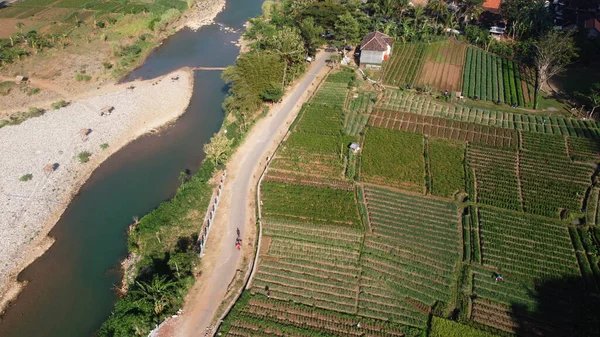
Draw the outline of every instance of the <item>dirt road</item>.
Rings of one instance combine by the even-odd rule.
[[[218,255],[210,256],[207,268],[208,277],[202,277],[197,294],[191,294],[185,309],[185,314],[167,328],[160,331],[160,336],[204,336],[227,292],[229,285],[241,266],[242,254],[235,246],[238,227],[242,236],[254,226],[253,216],[253,208],[248,206],[254,204],[254,188],[259,175],[259,165],[264,165],[266,157],[276,147],[276,139],[287,131],[290,115],[301,104],[303,97],[325,65],[325,61],[329,58],[330,54],[321,53],[317,58],[304,77],[272,112],[255,126],[230,162],[227,173],[228,177],[224,189],[222,202],[217,212],[214,228],[223,222],[223,228],[212,232],[206,247],[207,255],[216,250]],[[244,243],[244,249],[253,250],[252,246]]]

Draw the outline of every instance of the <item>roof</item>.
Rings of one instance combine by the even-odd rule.
[[[360,149],[360,145],[358,143],[354,142],[352,143],[351,143],[350,147],[352,150],[356,150]]]
[[[371,32],[365,36],[365,37],[362,41],[361,46],[361,50],[382,51],[386,51],[388,46],[391,46],[393,42],[393,39],[387,35],[380,32]]]
[[[487,0],[482,4],[483,8],[489,11],[494,12],[499,12],[502,1],[503,0]]]
[[[589,19],[585,21],[584,27],[590,29],[594,29],[600,32],[600,22],[596,19]]]

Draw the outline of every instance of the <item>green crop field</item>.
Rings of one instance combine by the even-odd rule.
[[[393,47],[391,56],[384,66],[383,73],[383,82],[390,85],[403,87],[407,85],[415,85],[424,63],[428,48],[429,48],[427,44],[415,43],[410,43],[406,44],[396,43]]]
[[[428,154],[430,165],[431,186],[432,194],[444,197],[452,197],[456,192],[464,190],[465,183],[464,172],[464,144],[462,143],[436,139],[430,139],[428,143]]]
[[[525,82],[526,72],[516,62],[485,52],[479,48],[469,47],[467,50],[464,68],[462,92],[464,96],[484,100],[509,104],[516,104],[520,106],[527,106],[533,99],[533,93],[531,90],[532,83]]]
[[[348,159],[348,145],[357,140],[358,131],[344,134],[341,132],[346,122],[344,108],[351,73],[341,72],[328,77],[309,103],[304,105],[292,127],[292,132],[281,147],[270,166],[266,179],[270,181],[291,182],[305,184],[334,186],[340,188],[352,188],[345,176],[349,164]]]
[[[420,135],[406,132],[390,130],[378,128],[372,128],[368,130],[365,138],[361,170],[361,174],[367,182],[376,183],[393,186],[402,187],[413,191],[422,192],[424,187],[424,138]]]
[[[352,78],[347,71],[330,74],[312,100],[304,106],[276,154],[261,187],[263,237],[255,276],[220,328],[223,336],[401,336],[418,337],[569,336],[600,336],[600,218],[600,187],[596,186],[600,149],[600,130],[598,122],[572,118],[515,113],[515,109],[488,110],[397,90],[369,91],[347,89]],[[445,62],[449,50],[444,44],[428,46],[420,60],[416,60],[419,44],[405,44],[399,50],[408,63],[384,69],[384,76],[419,79],[416,70],[423,60]],[[494,71],[474,76],[491,89],[491,99],[512,87],[495,85]],[[493,56],[473,56],[487,69],[495,65]],[[362,148],[356,153],[347,150],[350,142],[358,142]],[[443,54],[436,58],[425,52],[432,49]]]

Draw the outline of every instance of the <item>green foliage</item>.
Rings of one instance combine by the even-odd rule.
[[[68,106],[70,103],[64,100],[60,100],[60,101],[55,102],[51,104],[51,108],[54,110],[60,109],[60,108]]]
[[[104,144],[100,144],[100,147],[102,150],[106,150],[109,146],[109,144],[107,143],[102,143]]]
[[[490,333],[475,329],[475,328],[465,325],[449,320],[433,316],[432,319],[430,332],[428,336],[431,337],[494,337],[494,335]]]
[[[74,77],[76,81],[86,81],[86,82],[91,80],[91,76],[90,75],[77,72]]]
[[[135,266],[136,271],[145,270],[136,276],[135,281],[129,287],[127,295],[119,299],[112,313],[98,331],[98,337],[121,336],[129,336],[148,333],[155,325],[176,312],[182,305],[185,294],[194,281],[193,270],[199,260],[194,250],[198,220],[199,222],[204,214],[190,218],[197,210],[205,210],[210,200],[212,188],[208,183],[214,172],[214,167],[210,161],[205,161],[200,170],[184,183],[186,188],[180,188],[174,198],[163,203],[157,208],[142,218],[130,233],[129,240],[129,248],[141,259]]]
[[[261,187],[261,191],[263,204],[263,212],[265,217],[275,218],[304,219],[311,219],[315,222],[356,226],[359,224],[359,220],[358,211],[354,203],[355,200],[353,191],[289,184],[273,182],[264,182]]]
[[[361,164],[362,176],[367,182],[378,183],[382,183],[386,185],[401,187],[414,191],[423,192],[424,184],[424,154],[423,136],[421,135],[398,131],[376,128],[370,128],[366,133]]]
[[[283,93],[283,89],[278,87],[279,88],[266,88],[260,95],[260,96],[263,101],[270,102],[279,102],[283,96],[284,92]]]
[[[91,153],[86,151],[85,151],[78,153],[78,159],[80,163],[86,163],[88,162],[91,155]]]
[[[464,145],[460,143],[453,142],[435,139],[429,139],[429,157],[431,165],[432,189],[432,194],[446,197],[450,197],[458,191],[464,190],[465,183],[463,163]]]
[[[262,102],[261,94],[267,89],[281,87],[281,82],[283,78],[284,63],[278,55],[273,52],[269,52],[257,53],[251,52],[240,55],[234,66],[227,67],[222,74],[223,79],[231,85],[229,97],[224,104],[227,111],[253,111],[259,108]]]
[[[33,177],[33,175],[29,173],[30,174],[26,174],[20,177],[19,180],[25,182],[31,180]]]

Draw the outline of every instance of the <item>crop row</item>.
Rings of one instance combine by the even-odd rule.
[[[319,188],[311,186],[296,185],[271,182],[263,182],[261,186],[261,191],[263,206],[263,212],[266,217],[272,216],[276,217],[279,216],[306,219],[314,219],[324,223],[356,225],[359,223],[358,211],[355,204],[354,193],[351,191],[328,188]]]
[[[451,40],[430,44],[424,65],[418,80],[417,85],[421,86],[428,85],[439,91],[449,90],[450,92],[460,91],[462,78],[461,74],[464,62],[464,57],[467,44]]]
[[[594,139],[600,138],[600,122],[589,120],[583,120],[554,116],[548,116],[517,114],[506,111],[496,111],[457,105],[452,105],[436,101],[426,96],[415,95],[409,92],[394,90],[385,90],[383,99],[378,104],[382,109],[398,111],[445,118],[485,125],[533,132]]]
[[[383,76],[383,80],[385,84],[397,86],[414,85],[415,82],[422,69],[428,47],[426,44],[406,44],[396,43],[393,47],[393,52],[388,62],[384,65]]]
[[[398,112],[379,110],[370,116],[369,125],[387,128],[394,130],[400,130],[418,133],[438,138],[484,144],[501,147],[515,147],[517,144],[517,133],[512,130],[492,127],[457,121],[441,118]]]
[[[533,278],[559,277],[569,275],[575,275],[579,274],[575,257],[572,250],[561,250],[556,247],[570,247],[571,245],[566,227],[549,238],[544,233],[545,224],[550,221],[528,216],[505,216],[507,211],[495,211],[484,209],[479,209],[479,216],[482,235],[482,242],[484,263],[495,266],[508,273],[513,273]],[[553,229],[555,225],[551,223],[547,226]]]
[[[510,60],[491,54],[485,52],[477,48],[469,47],[467,50],[465,69],[463,76],[463,95],[473,98],[478,99],[509,104],[516,104],[523,106],[530,101],[530,95],[527,84],[522,82],[518,64]]]
[[[494,206],[516,210],[520,210],[522,206],[519,197],[519,184],[516,172],[517,164],[517,157],[514,151],[482,146],[476,146],[472,145],[468,147],[467,156],[467,163],[469,168],[473,170],[476,183],[476,200],[481,203]]]

